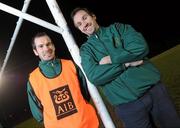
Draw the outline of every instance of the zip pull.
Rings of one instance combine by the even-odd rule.
[[[51,63],[51,66],[54,67],[54,65],[55,64]]]
[[[95,37],[98,39],[97,33],[96,35],[95,33]]]

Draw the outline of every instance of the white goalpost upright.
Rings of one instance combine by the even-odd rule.
[[[18,22],[17,20],[16,28],[15,29],[12,37],[11,40],[9,47],[7,51],[7,53],[1,68],[0,73],[0,81],[1,83],[2,75],[3,73],[7,63],[13,47],[17,36],[20,29],[21,25],[23,21],[23,18],[19,17]],[[31,0],[25,0],[24,3],[22,10],[22,12],[26,12],[29,6]]]
[[[4,4],[3,5],[0,1],[0,10],[2,10],[13,15],[18,16],[22,19],[22,18],[39,25],[43,27],[47,28],[56,32],[62,35],[63,38],[73,59],[78,66],[80,67],[84,74],[86,78],[88,86],[88,91],[89,89],[90,94],[98,112],[103,123],[105,128],[115,128],[115,125],[114,125],[112,120],[100,95],[96,87],[91,83],[89,81],[87,78],[81,65],[81,60],[79,52],[79,49],[69,29],[66,21],[56,1],[57,0],[46,0],[46,1],[51,12],[54,18],[56,23],[59,26],[56,26],[40,19],[32,16],[26,13],[20,11]],[[1,73],[0,75],[2,75],[2,73]],[[2,68],[1,71],[2,72]]]
[[[84,72],[81,65],[81,61],[79,53],[79,49],[69,29],[66,21],[56,1],[57,0],[46,0],[47,3],[54,18],[57,25],[61,27],[64,31],[61,33],[63,38],[64,39],[67,46],[70,52],[72,57],[75,62],[82,70]],[[91,96],[100,116],[103,123],[106,128],[115,128],[115,127],[108,112],[102,99],[98,92],[97,88],[92,84],[88,81],[87,76],[86,78],[88,82],[88,88]]]

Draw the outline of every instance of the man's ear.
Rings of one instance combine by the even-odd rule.
[[[37,56],[39,56],[39,55],[36,49],[33,49],[34,54]]]
[[[96,15],[93,14],[92,16],[94,20],[95,19],[96,21]]]

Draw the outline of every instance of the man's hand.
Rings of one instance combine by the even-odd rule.
[[[132,66],[130,67],[138,66],[143,64],[143,60],[138,60],[140,61],[136,61],[125,63],[126,68],[127,67],[129,67]]]
[[[106,56],[102,58],[99,62],[100,65],[105,64],[111,64],[112,62],[110,56]]]

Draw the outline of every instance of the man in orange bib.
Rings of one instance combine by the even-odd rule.
[[[29,103],[31,111],[33,116],[38,122],[42,122],[46,128],[99,128],[99,122],[97,117],[96,112],[92,105],[88,103],[90,97],[88,93],[85,79],[82,73],[78,67],[70,60],[58,59],[55,56],[55,47],[52,41],[49,36],[45,33],[37,33],[32,40],[32,46],[34,54],[40,58],[39,65],[35,70],[31,72],[29,76],[29,80],[27,84],[27,90]]]

